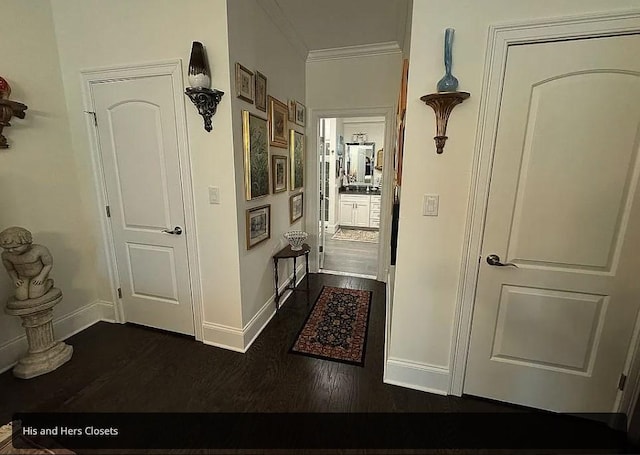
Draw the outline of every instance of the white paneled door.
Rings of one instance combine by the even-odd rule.
[[[92,84],[91,93],[96,114],[98,139],[109,205],[110,220],[126,321],[186,334],[194,334],[193,310],[185,236],[191,233],[185,232],[183,198],[181,184],[177,129],[171,76],[167,75],[104,82]]]
[[[499,118],[468,359],[463,393],[560,412],[613,412],[640,304],[640,192],[638,188],[640,104],[640,34],[513,46],[509,47]]]

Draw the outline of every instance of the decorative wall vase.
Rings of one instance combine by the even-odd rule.
[[[4,78],[0,77],[0,99],[8,99],[11,93],[11,88],[7,81]]]
[[[192,44],[191,56],[190,56],[188,76],[190,86],[194,88],[210,88],[211,82],[209,71],[202,43],[195,41]]]
[[[444,56],[445,74],[443,78],[438,82],[437,87],[438,92],[453,92],[457,90],[458,86],[458,82],[457,78],[453,76],[451,71],[452,65],[452,47],[454,34],[455,30],[451,28],[447,28],[445,34]]]

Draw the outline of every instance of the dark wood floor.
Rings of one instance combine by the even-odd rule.
[[[504,412],[514,412],[512,407],[478,399],[440,396],[382,383],[385,306],[385,284],[376,281],[335,275],[311,275],[310,306],[304,292],[293,293],[245,355],[205,345],[191,338],[130,325],[99,323],[72,337],[67,341],[75,348],[72,360],[55,372],[29,380],[16,380],[9,371],[0,376],[0,421],[9,421],[13,412],[53,411],[58,412],[230,412]],[[372,306],[364,367],[355,366],[292,354],[288,352],[311,307],[324,284],[373,291]]]

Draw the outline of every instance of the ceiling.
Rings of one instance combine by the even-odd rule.
[[[305,58],[309,51],[382,43],[396,43],[402,49],[409,10],[410,0],[259,0],[260,5]]]

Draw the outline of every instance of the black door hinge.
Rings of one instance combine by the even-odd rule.
[[[110,206],[105,206],[106,211],[106,215],[109,219],[111,217],[110,208]]]
[[[97,117],[95,112],[91,111],[84,111],[84,112],[92,115],[93,117],[94,122],[94,126],[97,127]]]
[[[122,292],[121,288],[118,288],[117,290],[118,296],[121,300],[122,298]]]
[[[625,389],[624,388],[626,384],[627,377],[625,374],[621,374],[618,385],[618,389],[621,391]]]
[[[323,251],[323,247],[321,244],[319,247],[319,252],[322,253]]]

